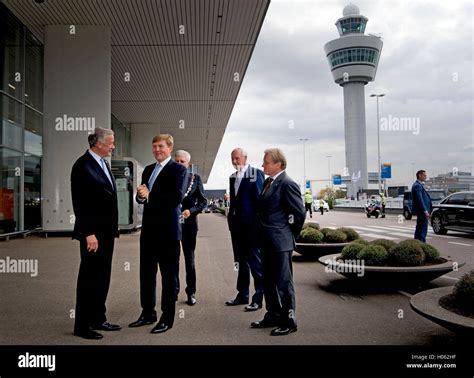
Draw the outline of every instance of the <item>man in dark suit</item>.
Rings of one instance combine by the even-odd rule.
[[[72,201],[75,218],[73,238],[80,242],[80,250],[81,260],[77,284],[77,292],[74,334],[87,339],[100,339],[104,336],[95,330],[113,331],[120,330],[120,326],[108,323],[106,317],[106,308],[105,304],[110,284],[112,258],[115,238],[118,237],[118,218],[117,195],[115,180],[105,158],[110,156],[114,148],[114,133],[111,129],[96,128],[93,134],[88,137],[90,149],[74,163],[71,174],[71,183]]]
[[[196,242],[198,227],[197,215],[201,213],[207,205],[207,200],[201,178],[198,174],[187,172],[184,189],[185,189],[181,210],[182,224],[182,238],[181,242],[185,260],[186,278],[186,289],[187,299],[186,303],[191,306],[196,305],[196,281],[195,254]],[[175,161],[182,165],[187,169],[189,167],[191,156],[187,151],[181,150],[175,151]],[[179,264],[178,267],[178,294],[180,289],[179,276]]]
[[[412,194],[412,207],[413,213],[417,215],[417,220],[414,238],[423,242],[426,242],[426,237],[428,228],[428,224],[430,216],[432,209],[432,204],[431,199],[429,195],[424,186],[424,182],[427,178],[426,171],[420,169],[416,174],[417,179],[413,185],[411,190]]]
[[[297,326],[295,314],[295,293],[293,281],[292,256],[295,245],[295,238],[299,235],[305,220],[305,210],[298,185],[285,173],[286,159],[282,151],[276,148],[266,149],[263,162],[264,173],[269,176],[265,181],[264,187],[259,202],[257,216],[258,221],[257,226],[258,244],[262,252],[262,259],[264,290],[267,311],[262,321],[250,323],[252,328],[278,327],[271,331],[272,336],[285,335],[297,331]]]
[[[151,333],[162,333],[172,328],[174,322],[177,287],[177,268],[182,231],[180,221],[180,206],[184,192],[183,188],[187,170],[170,158],[173,146],[173,137],[168,134],[161,134],[154,137],[152,143],[152,150],[157,163],[149,165],[143,171],[141,184],[137,189],[137,202],[144,204],[144,208],[140,241],[140,296],[142,312],[137,321],[131,323],[128,327],[139,327],[157,322],[156,305],[156,284],[157,264],[160,268],[162,288],[161,305],[162,314],[157,325],[152,329]]]
[[[244,307],[246,311],[255,311],[262,307],[263,295],[262,270],[260,252],[256,245],[256,213],[259,195],[263,186],[264,176],[262,171],[247,165],[247,153],[239,147],[231,152],[232,165],[238,170],[230,178],[230,204],[228,216],[228,222],[233,247],[235,266],[238,271],[237,288],[238,293],[235,299],[227,301],[225,305],[232,306],[242,304],[248,304],[249,300],[250,272],[254,278],[255,293],[249,306]]]

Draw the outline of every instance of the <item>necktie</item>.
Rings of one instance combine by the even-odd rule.
[[[157,163],[148,182],[148,190],[151,191],[153,187],[155,181],[161,169],[161,164],[159,163]]]
[[[266,193],[269,189],[271,185],[272,181],[273,183],[273,178],[267,178],[266,181],[266,183],[263,190],[262,194],[266,194]]]
[[[106,160],[102,158],[101,161],[101,165],[104,172],[108,179],[112,185],[113,186],[112,178],[111,177],[107,168],[107,164]]]
[[[238,192],[242,179],[242,173],[241,171],[237,171],[234,185],[234,191],[236,196]]]

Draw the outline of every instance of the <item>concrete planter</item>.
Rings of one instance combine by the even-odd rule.
[[[336,254],[340,253],[345,246],[350,243],[296,243],[296,247],[295,251],[301,255],[308,260],[316,261],[322,256],[330,254]]]
[[[411,306],[415,312],[428,319],[454,332],[462,333],[464,335],[474,335],[474,319],[454,313],[444,308],[439,305],[439,300],[444,296],[452,293],[453,287],[449,286],[427,290],[419,293],[413,296],[410,301]]]
[[[319,262],[332,270],[343,275],[348,278],[359,278],[381,281],[403,284],[419,283],[428,282],[445,274],[452,271],[455,266],[453,261],[445,259],[445,262],[438,264],[425,266],[403,267],[367,266],[348,264],[336,260],[341,254],[333,254],[320,257]],[[466,264],[465,262],[456,264],[458,268]],[[362,268],[363,273],[360,272]]]

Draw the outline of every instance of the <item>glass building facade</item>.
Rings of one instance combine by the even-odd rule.
[[[0,3],[0,168],[0,234],[28,230],[33,230],[42,226],[41,206],[42,202],[41,187],[41,168],[43,152],[43,124],[44,46],[8,9],[5,5]],[[112,159],[121,159],[130,155],[130,126],[122,123],[112,115],[111,126],[115,133],[116,148]]]
[[[356,63],[369,63],[374,66],[378,64],[379,53],[376,49],[366,48],[349,48],[347,49],[339,50],[332,53],[328,55],[328,58],[331,68],[342,65]]]
[[[0,233],[5,233],[29,229],[34,229],[41,226],[41,170],[43,119],[43,46],[29,31],[4,5],[0,3],[0,123]]]

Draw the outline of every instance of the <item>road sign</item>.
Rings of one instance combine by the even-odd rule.
[[[336,185],[341,185],[342,183],[342,176],[338,174],[334,174],[336,175],[333,175],[333,184]]]
[[[306,180],[305,188],[307,189],[311,189],[311,182],[310,180]]]
[[[384,179],[391,179],[391,164],[382,164],[381,167],[381,178]]]

